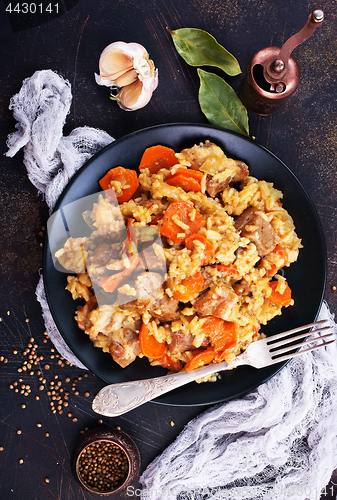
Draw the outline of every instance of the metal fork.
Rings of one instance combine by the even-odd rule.
[[[319,335],[332,328],[327,320],[321,320],[251,343],[245,351],[229,364],[225,362],[214,364],[188,372],[182,372],[155,378],[144,380],[125,382],[109,385],[100,390],[94,399],[92,405],[93,411],[106,416],[113,417],[121,415],[147,402],[172,390],[203,377],[222,371],[234,368],[241,365],[250,365],[258,369],[282,362],[310,351],[327,345],[335,341],[334,331]],[[320,327],[310,332],[306,332],[295,336],[292,335],[314,327]],[[301,347],[310,345],[315,341],[319,342],[305,349]],[[308,340],[301,341],[310,335]]]

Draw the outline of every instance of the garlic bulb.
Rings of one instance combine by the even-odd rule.
[[[144,47],[137,43],[127,43],[118,41],[111,44],[106,47],[100,55],[99,64],[100,75],[95,74],[96,83],[113,89],[117,89],[117,93],[114,97],[122,109],[129,111],[139,109],[143,107],[150,101],[153,91],[157,88],[158,82],[158,71],[155,67],[153,61],[149,59],[149,55]]]

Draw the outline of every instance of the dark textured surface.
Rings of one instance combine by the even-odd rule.
[[[243,70],[256,52],[269,45],[280,45],[305,24],[308,14],[318,6],[313,1],[239,0],[207,0],[201,4],[195,0],[175,1],[154,0],[133,2],[129,0],[81,0],[77,2],[61,2],[66,12],[52,21],[14,32],[4,4],[0,5],[1,70],[0,125],[0,190],[1,196],[0,241],[1,255],[0,282],[0,352],[9,362],[0,362],[0,444],[4,449],[0,454],[0,499],[66,500],[94,498],[83,491],[73,479],[70,468],[70,454],[82,429],[98,425],[99,416],[91,412],[91,400],[103,383],[90,373],[76,384],[79,395],[72,391],[72,382],[66,382],[67,375],[73,380],[84,373],[77,368],[58,365],[50,341],[44,343],[44,327],[35,293],[42,261],[43,227],[48,219],[48,210],[41,196],[27,178],[21,151],[12,159],[5,157],[7,135],[14,131],[15,122],[8,108],[10,97],[19,91],[23,81],[37,70],[52,69],[70,81],[74,100],[63,132],[67,136],[74,127],[86,125],[103,129],[116,138],[145,127],[168,122],[186,122],[207,123],[197,103],[198,79],[195,68],[188,67],[175,51],[166,28],[195,27],[207,30],[238,59]],[[278,156],[295,174],[307,190],[318,211],[325,232],[328,254],[328,272],[325,298],[333,312],[337,312],[337,294],[332,287],[337,286],[336,229],[337,215],[336,196],[337,188],[336,57],[336,4],[331,0],[321,0],[319,7],[325,11],[326,20],[310,39],[293,51],[303,70],[299,88],[283,110],[269,118],[250,114],[250,133],[261,144]],[[93,74],[98,68],[98,55],[106,45],[117,40],[142,42],[159,69],[159,86],[149,104],[141,111],[126,113],[108,99],[108,90],[95,84]],[[117,419],[103,419],[107,425],[119,426],[134,439],[140,450],[143,470],[179,433],[188,421],[206,408],[180,408],[149,403]],[[46,388],[57,373],[65,390],[70,389],[69,405],[61,415],[51,413]],[[32,335],[38,354],[45,357],[38,363],[46,380],[45,388],[42,392],[36,365],[32,375],[17,372],[26,358],[23,354]],[[8,387],[20,378],[32,388],[28,396],[21,395]],[[238,93],[242,79],[240,75],[227,80]],[[323,498],[335,498],[336,492],[336,477]],[[76,423],[66,415],[69,411],[78,419]],[[51,369],[43,369],[47,362]]]

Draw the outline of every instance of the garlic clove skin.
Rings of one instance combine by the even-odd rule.
[[[139,79],[135,82],[122,88],[117,95],[117,100],[118,104],[123,110],[127,111],[131,111],[139,109],[145,106],[150,100],[152,96],[153,92],[157,87],[158,83],[158,72],[156,69],[156,73],[153,79],[149,80],[142,81]]]
[[[99,61],[100,75],[95,74],[95,79],[97,84],[109,87],[120,89],[116,97],[118,103],[123,110],[135,110],[145,106],[151,98],[153,91],[158,87],[158,71],[155,67],[146,50],[142,45],[134,42],[128,43],[119,41],[111,44],[106,47],[101,54]]]

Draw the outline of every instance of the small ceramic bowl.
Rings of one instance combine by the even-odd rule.
[[[138,448],[132,439],[125,433],[118,429],[107,427],[98,427],[100,428],[90,430],[83,434],[75,445],[71,459],[72,470],[75,477],[81,485],[86,490],[99,496],[110,496],[117,493],[121,494],[131,483],[137,479],[140,468],[140,456]],[[95,469],[96,467],[96,479],[98,482],[94,483]],[[99,479],[103,481],[99,484]]]

